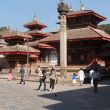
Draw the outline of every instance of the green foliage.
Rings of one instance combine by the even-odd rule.
[[[110,24],[103,24],[98,27],[101,27],[106,33],[110,34]]]
[[[7,29],[7,27],[0,27],[0,31],[8,30]]]

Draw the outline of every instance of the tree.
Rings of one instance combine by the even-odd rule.
[[[0,27],[0,31],[8,30],[7,29],[7,27]]]
[[[102,28],[106,33],[110,34],[110,24],[103,24],[98,27]]]

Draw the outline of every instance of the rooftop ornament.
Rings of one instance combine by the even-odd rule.
[[[69,6],[65,3],[64,2],[63,0],[60,0],[60,4],[59,2],[58,7],[57,9],[59,14],[62,15],[66,15],[70,10]]]

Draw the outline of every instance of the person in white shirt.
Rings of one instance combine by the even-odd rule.
[[[83,69],[81,68],[78,73],[78,77],[80,81],[80,85],[82,85],[84,81],[85,75]]]
[[[94,92],[97,92],[98,84],[98,80],[100,80],[100,74],[96,68],[95,67],[94,72],[93,71],[91,75],[93,79]]]
[[[37,70],[38,74],[41,72],[41,67],[39,65]]]
[[[93,73],[95,72],[92,68],[89,73],[91,80],[91,84],[93,87]]]

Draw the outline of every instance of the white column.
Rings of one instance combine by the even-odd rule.
[[[66,76],[67,60],[67,35],[66,22],[66,16],[65,15],[61,15],[60,18],[60,64],[61,74],[62,76]]]

